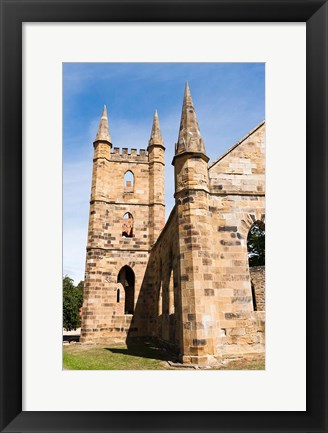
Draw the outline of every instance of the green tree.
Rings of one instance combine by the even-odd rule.
[[[250,267],[255,266],[265,266],[265,233],[264,226],[262,226],[257,223],[255,223],[251,228],[248,235],[247,242],[248,251],[249,265]]]
[[[63,279],[63,327],[69,331],[77,328],[81,326],[80,308],[82,307],[83,299],[83,288],[84,284],[82,280],[76,287],[75,287],[71,278],[66,275]]]

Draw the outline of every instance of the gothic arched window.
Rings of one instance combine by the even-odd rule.
[[[124,176],[124,192],[127,193],[132,193],[134,190],[134,176],[132,172],[130,170],[126,172]]]

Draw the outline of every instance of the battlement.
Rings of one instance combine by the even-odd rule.
[[[130,150],[127,148],[122,148],[114,147],[111,153],[111,160],[113,161],[124,162],[148,162],[148,151],[145,149],[140,149],[138,154],[137,149],[133,148]]]

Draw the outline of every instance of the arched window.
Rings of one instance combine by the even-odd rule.
[[[134,176],[133,174],[130,170],[126,172],[124,176],[124,192],[127,193],[132,193],[134,190]]]
[[[265,266],[265,224],[261,221],[256,221],[251,227],[248,234],[247,241],[248,258],[250,267],[257,266]]]
[[[121,283],[124,289],[124,314],[134,314],[134,296],[135,280],[135,276],[133,270],[127,265],[122,267],[118,275],[117,280],[118,283]],[[117,298],[120,303],[120,294],[118,294]]]
[[[253,306],[254,311],[260,310],[264,310],[265,306],[264,301],[264,280],[265,250],[265,224],[261,221],[255,221],[251,227],[248,234],[247,240],[248,262],[249,262],[251,286],[251,290]]]
[[[128,213],[125,213],[123,217],[122,228],[122,237],[129,237],[129,238],[133,237],[133,229],[134,221],[133,217],[131,213],[127,212]]]

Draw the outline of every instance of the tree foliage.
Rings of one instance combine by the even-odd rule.
[[[83,288],[84,284],[82,280],[77,286],[74,286],[72,279],[66,275],[63,279],[63,327],[69,331],[77,328],[81,326],[80,308],[82,307],[83,299]]]
[[[247,241],[248,251],[249,265],[250,267],[255,266],[265,266],[265,234],[264,225],[262,228],[259,224],[255,223],[251,228],[249,232]]]

